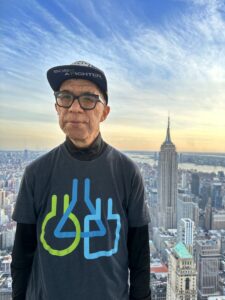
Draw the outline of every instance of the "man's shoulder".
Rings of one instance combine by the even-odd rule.
[[[125,167],[127,167],[134,170],[134,171],[139,170],[138,166],[137,165],[126,153],[121,151],[114,147],[110,145],[108,145],[111,149],[111,151],[109,151],[110,158],[114,159],[112,160],[117,160]]]
[[[63,144],[60,144],[46,153],[40,156],[27,165],[26,170],[27,172],[31,172],[36,170],[37,169],[42,169],[43,171],[43,173],[45,169],[51,167],[51,165],[55,163],[56,160],[59,156],[61,152],[61,149]]]

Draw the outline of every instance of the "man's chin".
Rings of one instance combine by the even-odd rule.
[[[85,128],[87,125],[87,123],[81,122],[67,122],[66,127],[69,128],[73,129],[73,130]]]
[[[76,140],[82,140],[80,141],[85,140],[86,140],[87,137],[83,135],[75,134],[67,134],[71,139]]]
[[[66,135],[73,141],[81,142],[85,141],[88,137],[88,135],[86,135],[83,133],[74,133],[76,134],[69,132],[67,132]]]
[[[71,123],[71,125],[67,125],[65,129],[67,135],[68,135],[75,138],[79,138],[83,139],[87,137],[85,136],[88,136],[87,129],[86,127],[81,125],[75,126],[74,127]]]

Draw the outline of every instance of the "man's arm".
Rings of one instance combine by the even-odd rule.
[[[148,224],[140,227],[129,227],[128,232],[128,252],[130,275],[130,300],[151,300],[150,285],[150,258],[149,239]]]
[[[36,224],[25,224],[17,223],[15,239],[12,254],[11,272],[12,278],[12,300],[25,300],[27,287],[31,271],[34,255],[37,246],[36,231]]]

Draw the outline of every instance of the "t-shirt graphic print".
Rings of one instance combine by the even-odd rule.
[[[51,255],[64,256],[74,251],[79,245],[82,238],[84,242],[84,257],[87,259],[96,259],[102,256],[110,256],[117,253],[121,227],[120,216],[118,213],[113,213],[113,199],[109,197],[107,203],[107,221],[112,220],[116,221],[116,228],[113,249],[103,249],[103,250],[91,253],[90,246],[91,238],[96,237],[104,237],[106,234],[106,228],[103,223],[101,217],[102,203],[102,199],[99,197],[93,201],[91,200],[90,191],[91,181],[89,178],[85,178],[83,199],[90,213],[85,216],[82,225],[76,214],[76,204],[78,200],[78,188],[79,180],[74,177],[72,185],[72,195],[71,202],[68,194],[65,194],[63,198],[63,209],[62,216],[57,224],[53,233],[56,239],[70,239],[71,243],[67,248],[59,250],[48,244],[45,238],[48,222],[56,217],[58,200],[57,195],[52,195],[51,200],[51,210],[45,217],[43,221],[40,239],[44,249],[48,251]],[[74,225],[74,231],[66,231],[62,229],[69,219]],[[98,225],[98,230],[92,231],[90,229],[90,222],[94,222]]]

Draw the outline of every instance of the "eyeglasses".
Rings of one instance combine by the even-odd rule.
[[[77,96],[69,92],[65,91],[59,91],[54,93],[56,100],[56,102],[59,107],[68,108],[70,108],[75,100],[77,99],[81,108],[84,110],[90,110],[94,109],[98,101],[104,105],[105,105],[104,99],[103,101],[99,95],[86,93],[79,96]]]

